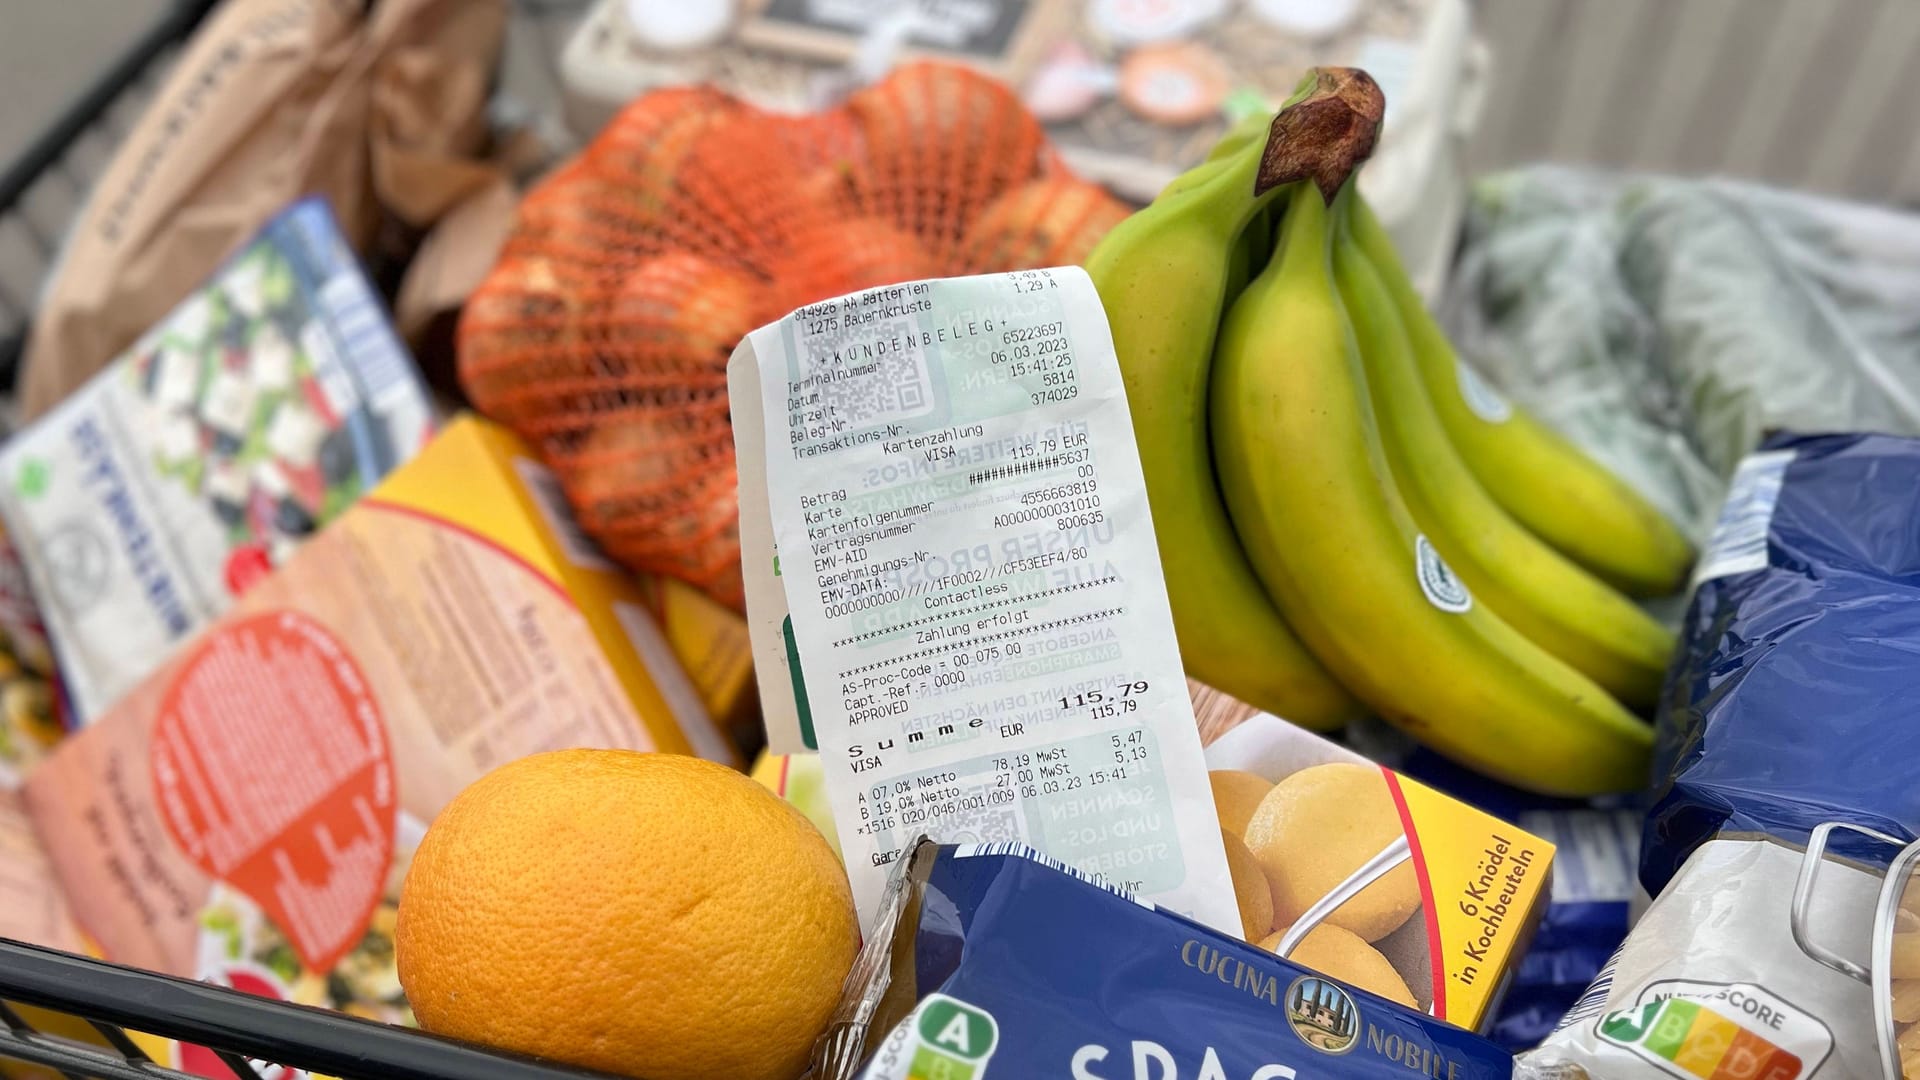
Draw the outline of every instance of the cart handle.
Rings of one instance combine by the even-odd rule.
[[[607,1075],[501,1053],[407,1028],[378,1023],[319,1008],[271,1000],[232,989],[131,968],[0,938],[0,999],[37,1006],[162,1037],[336,1077],[379,1077],[394,1080],[585,1080]]]

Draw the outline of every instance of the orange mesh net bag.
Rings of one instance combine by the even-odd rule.
[[[557,473],[584,529],[615,558],[637,570],[678,576],[737,608],[742,606],[733,451],[724,364],[742,336],[802,305],[858,289],[914,279],[1078,263],[1128,210],[1103,190],[1068,173],[1048,147],[1038,124],[1006,86],[963,68],[929,62],[907,65],[828,112],[802,116],[766,113],[709,87],[660,90],[636,100],[576,159],[528,194],[500,260],[466,306],[459,330],[460,378],[475,406],[528,439]]]

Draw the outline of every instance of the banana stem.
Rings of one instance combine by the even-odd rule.
[[[1358,68],[1322,67],[1310,73],[1311,84],[1279,111],[1272,123],[1255,182],[1255,195],[1298,181],[1311,179],[1328,205],[1355,170],[1371,155],[1376,143],[1385,105],[1384,93],[1370,75]]]
[[[1219,216],[1207,215],[1222,232],[1222,243],[1231,243],[1240,236],[1254,218],[1282,193],[1277,190],[1260,188],[1259,180],[1267,153],[1265,146],[1251,142],[1235,155],[1201,167],[1218,170],[1174,197],[1192,199],[1196,205],[1217,207],[1220,211]],[[1222,188],[1244,193],[1251,193],[1251,197],[1224,199],[1217,198]],[[1260,264],[1252,264],[1252,272],[1257,274]]]

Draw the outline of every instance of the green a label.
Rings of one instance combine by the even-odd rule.
[[[1601,1021],[1600,1032],[1606,1039],[1626,1045],[1637,1042],[1651,1026],[1663,1003],[1658,999],[1631,1010],[1621,1010],[1608,1015]]]
[[[984,1075],[986,1063],[996,1048],[998,1039],[997,1022],[985,1012],[943,994],[931,994],[923,1003],[916,1026],[919,1045],[913,1053],[907,1080],[975,1080]]]

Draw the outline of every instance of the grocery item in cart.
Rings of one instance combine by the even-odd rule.
[[[180,49],[131,48],[106,84],[110,96],[74,106],[91,127],[61,133],[53,147],[74,151],[93,130],[113,155],[96,178],[69,170],[91,153],[55,157],[46,170],[48,194],[90,189],[40,293],[18,387],[22,414],[36,419],[110,364],[289,203],[308,195],[323,197],[340,219],[347,244],[369,257],[406,257],[405,244],[497,182],[497,173],[477,160],[486,137],[485,114],[510,6],[502,0],[393,0],[354,4],[286,3],[282,0],[196,0],[194,6],[164,5],[175,26],[199,25]],[[129,125],[133,98],[144,105]],[[115,98],[110,87],[139,86]]]
[[[1669,681],[1660,717],[1662,775],[1641,848],[1640,879],[1656,899],[1612,960],[1531,1061],[1544,1068],[1609,1078],[1882,1078],[1920,1075],[1920,918],[1920,897],[1906,894],[1920,832],[1920,790],[1911,782],[1920,736],[1911,705],[1920,692],[1920,531],[1920,441],[1877,435],[1778,435],[1740,464],[1701,568],[1684,626],[1685,646]]]
[[[23,567],[10,540],[0,530],[0,790],[15,788],[64,734],[50,646]]]
[[[1272,924],[1247,939],[1301,964],[1471,1030],[1488,1027],[1547,907],[1556,856],[1555,845],[1269,714],[1254,712],[1216,689],[1189,682],[1202,732],[1216,733],[1205,750],[1217,809],[1231,855],[1237,842],[1251,856],[1260,888],[1270,890]]]
[[[1112,196],[1064,170],[1013,90],[965,67],[925,62],[908,65],[829,110],[805,114],[768,112],[709,87],[663,89],[636,99],[570,164],[528,194],[499,262],[465,308],[460,329],[461,384],[477,407],[530,440],[559,475],[585,529],[624,565],[688,580],[736,609],[744,605],[725,370],[727,356],[744,334],[803,305],[871,286],[932,277],[1077,263],[1128,210]]]
[[[530,452],[503,430],[469,416],[452,422],[423,453],[385,481],[88,729],[69,739],[27,779],[24,802],[68,904],[106,959],[389,1021],[409,1019],[394,965],[392,930],[401,877],[425,826],[455,794],[495,765],[544,749],[587,746],[702,753],[731,762],[735,751],[711,725],[636,582],[589,560]]]
[[[289,208],[110,367],[0,449],[0,509],[39,602],[80,722],[95,719],[328,522],[428,442],[434,428],[431,403],[381,306],[323,202],[311,198]]]
[[[829,847],[804,816],[734,769],[682,755],[577,748],[533,755],[494,769],[455,798],[432,823],[406,876],[395,937],[401,983],[423,1028],[429,1031],[557,1062],[660,1080],[796,1080],[835,1003],[861,941],[848,879]]]
[[[627,0],[596,0],[578,22],[558,65],[569,125],[584,137],[602,129],[618,109],[652,87],[711,82],[761,106],[792,111],[818,107],[847,85],[880,77],[892,64],[931,56],[966,64],[1014,84],[1072,168],[1126,198],[1145,201],[1203,156],[1236,119],[1277,106],[1303,72],[1316,65],[1351,64],[1378,76],[1392,105],[1375,167],[1362,180],[1368,200],[1381,211],[1422,291],[1435,290],[1450,266],[1463,201],[1460,146],[1476,125],[1488,67],[1467,0],[1098,0],[1006,0],[961,4],[927,1],[875,4],[829,0],[768,0],[725,12],[726,0],[708,0],[714,40],[668,42],[653,30],[652,6]]]
[[[1174,1080],[1188,1077],[1275,1080],[1320,1076],[1494,1080],[1512,1075],[1512,1058],[1477,1036],[1238,941],[1092,881],[1017,844],[943,846],[922,840],[897,863],[882,915],[854,968],[834,1024],[815,1048],[815,1075],[823,1080],[905,1080],[910,1077],[1072,1077],[1076,1080]]]

